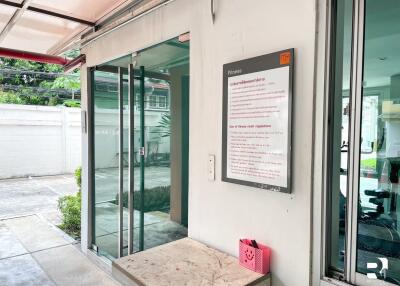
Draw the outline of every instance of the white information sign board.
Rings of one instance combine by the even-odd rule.
[[[293,50],[285,51],[230,64],[224,66],[224,116],[223,121],[224,125],[223,166],[223,181],[231,182],[284,192],[290,192],[290,133],[292,81],[292,70]],[[282,60],[282,55],[288,57]]]

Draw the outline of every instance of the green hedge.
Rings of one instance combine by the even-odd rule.
[[[155,211],[169,211],[170,205],[170,186],[160,186],[150,189],[145,189],[144,194],[144,212]],[[140,191],[134,191],[134,209],[140,210],[140,206],[142,198]],[[123,206],[128,208],[128,192],[123,192]],[[115,204],[118,204],[119,195],[117,193]]]
[[[0,103],[9,104],[24,104],[24,102],[17,94],[6,92],[0,91]]]
[[[80,107],[80,101],[74,100],[65,100],[52,95],[44,96],[30,94],[28,95],[23,95],[19,93],[13,92],[5,92],[0,90],[0,104],[14,104],[29,105],[52,106],[56,106],[61,104],[67,107]]]

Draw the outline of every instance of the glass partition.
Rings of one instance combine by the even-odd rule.
[[[178,96],[182,96],[180,82],[175,82],[175,78],[168,81],[151,78],[146,78],[146,85],[154,87],[150,89],[146,89],[144,100],[145,108],[145,122],[144,126],[145,134],[145,152],[144,201],[144,249],[146,249],[187,236],[187,228],[181,224],[181,199],[182,187],[180,182],[171,183],[171,180],[180,180],[181,176],[181,167],[176,160],[181,160],[182,153],[174,148],[173,145],[177,146],[181,146],[180,142],[176,142],[182,137],[180,129],[171,125],[176,121],[180,123],[179,112],[172,114],[170,104],[174,97]],[[180,103],[180,98],[175,100]],[[176,162],[171,162],[174,158]]]
[[[108,257],[118,257],[118,240],[119,218],[119,209],[116,200],[119,190],[119,134],[120,130],[119,111],[118,82],[118,75],[114,73],[95,71],[93,82],[93,96],[94,112],[93,116],[94,124],[94,173],[93,183],[94,191],[94,244],[99,248],[99,253]]]

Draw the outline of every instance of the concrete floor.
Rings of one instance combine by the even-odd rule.
[[[62,195],[75,193],[77,189],[73,176],[67,176],[57,176],[26,179],[0,180],[0,285],[9,286],[19,285],[23,286],[72,285],[120,285],[106,273],[101,270],[80,252],[80,244],[65,234],[55,226],[60,222],[60,215],[57,209],[57,200]]]

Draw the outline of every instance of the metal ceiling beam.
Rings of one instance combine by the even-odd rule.
[[[7,35],[18,21],[22,16],[24,12],[28,9],[29,5],[32,0],[24,0],[20,5],[21,7],[16,11],[14,13],[6,25],[0,33],[0,43],[4,40]]]
[[[19,50],[3,48],[0,47],[0,57],[12,58],[16,59],[20,59],[37,62],[54,64],[63,65],[63,66],[68,64],[69,60],[64,57],[53,56],[49,55],[42,54]]]
[[[61,65],[64,67],[65,72],[71,71],[78,66],[86,62],[86,58],[85,54],[82,54],[77,57],[73,59],[68,59],[64,57],[54,56],[46,54],[36,53],[25,51],[12,49],[2,48],[0,46],[0,57],[4,57],[8,58],[19,59],[44,63],[54,64]]]
[[[91,27],[95,26],[95,23],[90,21],[75,17],[63,14],[53,11],[41,8],[34,6],[29,6],[29,4],[26,10],[38,13],[55,17],[75,22],[86,25]],[[20,4],[6,0],[0,0],[0,4],[1,4],[19,9],[19,12],[22,8],[23,10],[24,4],[29,0],[27,0]]]

